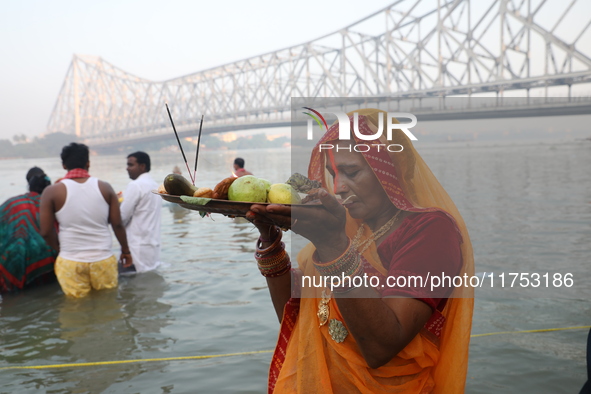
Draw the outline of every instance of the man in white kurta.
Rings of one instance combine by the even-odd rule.
[[[149,174],[150,168],[150,156],[144,152],[134,152],[127,156],[127,169],[129,176],[132,180],[124,191],[121,207],[121,216],[127,232],[128,242],[136,272],[145,272],[157,268],[160,264],[160,243],[161,209],[162,205],[161,198],[151,192],[158,189],[158,185]]]

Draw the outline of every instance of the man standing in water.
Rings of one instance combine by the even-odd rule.
[[[243,158],[236,158],[233,165],[234,171],[234,176],[239,177],[247,175],[253,175],[252,173],[248,171],[244,168],[245,162]]]
[[[40,206],[40,220],[41,234],[50,246],[59,251],[55,264],[55,273],[62,289],[66,295],[76,297],[85,297],[92,288],[98,290],[115,288],[118,283],[117,261],[112,252],[112,237],[109,227],[109,222],[121,247],[121,255],[120,260],[124,266],[129,266],[133,263],[127,241],[125,229],[121,221],[118,198],[110,184],[89,175],[88,170],[90,165],[88,148],[85,144],[72,143],[62,149],[61,156],[63,166],[68,172],[58,183],[46,188],[42,194]],[[59,224],[59,238],[55,231],[55,221]]]
[[[128,185],[123,195],[123,201],[121,205],[121,212],[122,220],[125,226],[134,263],[133,268],[126,270],[122,268],[122,272],[132,271],[143,272],[155,269],[161,264],[159,260],[160,254],[160,239],[161,211],[162,203],[161,198],[151,191],[158,189],[158,184],[150,177],[151,162],[150,157],[147,153],[139,151],[127,155],[127,171],[131,181]]]

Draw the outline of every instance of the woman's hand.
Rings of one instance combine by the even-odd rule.
[[[348,241],[344,231],[346,219],[346,212],[344,207],[330,194],[322,188],[318,194],[322,205],[298,206],[290,206],[274,204],[266,205],[253,204],[246,216],[259,230],[262,239],[267,240],[273,232],[273,226],[288,228],[311,241],[317,248],[321,258],[324,258],[323,251],[328,251],[332,255],[330,251],[336,248],[342,253],[348,245]]]

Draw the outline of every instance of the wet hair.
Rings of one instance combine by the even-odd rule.
[[[32,177],[38,175],[45,175],[44,171],[40,168],[36,166],[29,169],[26,175],[26,179],[28,183]]]
[[[51,184],[51,182],[49,178],[40,167],[32,167],[27,173],[26,178],[31,192],[35,192],[41,194],[45,188]]]
[[[80,168],[84,170],[89,160],[89,149],[85,144],[75,143],[74,142],[62,148],[61,157],[63,165],[65,166],[67,170],[71,170]]]
[[[138,151],[128,155],[127,158],[134,157],[135,157],[138,164],[144,164],[146,172],[149,172],[151,168],[151,163],[150,156],[146,153],[142,151]]]
[[[48,176],[44,175],[36,175],[31,178],[29,182],[29,190],[32,192],[36,192],[40,194],[41,194],[46,187],[52,184]]]
[[[245,160],[241,158],[237,158],[234,160],[234,164],[235,164],[240,168],[244,168],[245,162]]]

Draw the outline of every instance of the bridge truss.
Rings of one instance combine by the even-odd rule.
[[[164,104],[169,103],[179,132],[191,132],[197,129],[202,113],[205,117],[204,130],[212,132],[255,126],[260,127],[286,124],[290,118],[291,97],[367,97],[385,96],[395,98],[440,97],[523,90],[561,86],[570,86],[591,81],[591,3],[587,0],[423,0],[398,0],[387,7],[343,29],[309,42],[180,77],[160,82],[150,81],[126,72],[100,58],[74,55],[48,124],[48,132],[62,132],[74,134],[90,143],[138,139],[171,133]]]

